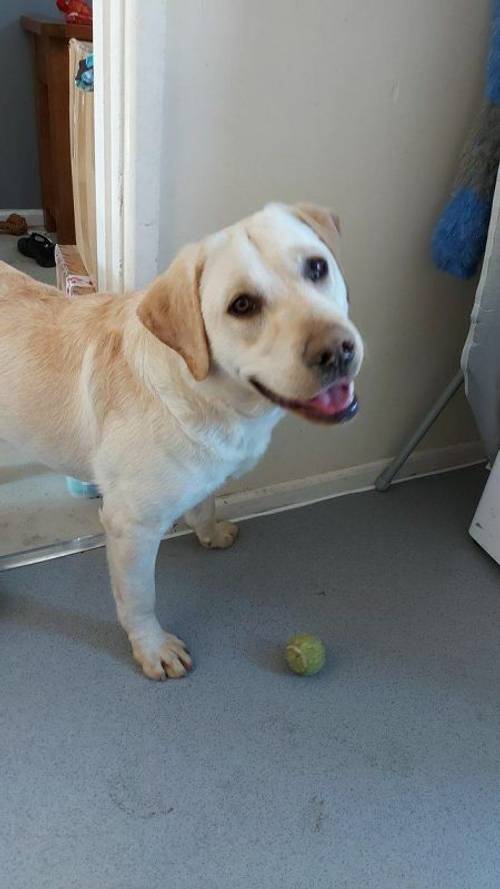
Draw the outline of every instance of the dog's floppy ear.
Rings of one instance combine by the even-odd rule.
[[[200,245],[189,245],[182,250],[174,260],[167,271],[154,280],[137,309],[137,314],[144,326],[162,342],[181,355],[195,380],[200,381],[205,379],[209,373],[210,359],[209,350],[201,308],[200,295],[200,282],[203,270],[204,257]]]
[[[340,222],[338,217],[328,209],[308,203],[298,203],[291,208],[293,214],[312,229],[331,251],[337,260],[339,259],[340,249]]]

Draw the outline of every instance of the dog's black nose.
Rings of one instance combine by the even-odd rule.
[[[349,340],[344,340],[341,345],[338,356],[339,372],[341,376],[347,374],[353,361],[355,353],[355,346],[353,342]]]
[[[352,364],[355,354],[355,346],[353,342],[346,339],[341,342],[340,345],[335,344],[328,347],[324,347],[314,354],[308,356],[308,362],[311,367],[317,367],[322,375],[335,376],[343,376],[347,375]]]

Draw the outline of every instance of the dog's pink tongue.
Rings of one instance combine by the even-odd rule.
[[[332,416],[347,409],[353,400],[354,396],[354,385],[352,381],[338,381],[309,401],[308,400],[307,405],[322,413],[326,416]]]

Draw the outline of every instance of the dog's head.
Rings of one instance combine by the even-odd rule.
[[[363,349],[360,335],[348,318],[348,293],[339,261],[340,233],[338,219],[327,210],[306,203],[290,207],[272,204],[252,216],[196,244],[183,249],[166,272],[154,281],[137,309],[140,320],[160,340],[181,355],[195,380],[202,381],[212,373],[222,373],[270,401],[314,420],[337,423],[355,414],[357,405],[353,381],[362,363]]]

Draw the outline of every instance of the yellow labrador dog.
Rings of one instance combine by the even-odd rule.
[[[108,558],[118,616],[145,675],[154,679],[182,677],[192,662],[182,641],[162,629],[155,615],[155,560],[162,535],[183,514],[205,547],[229,547],[238,533],[232,523],[215,521],[213,493],[229,476],[240,475],[254,466],[268,446],[272,430],[287,409],[313,420],[334,423],[350,418],[357,410],[353,382],[363,358],[361,336],[348,318],[348,295],[338,256],[339,223],[329,211],[307,204],[290,207],[273,203],[247,219],[182,250],[166,272],[146,290],[121,297],[103,294],[69,302],[58,293],[0,262],[0,436],[57,471],[99,484],[103,496],[102,519],[106,534]]]

